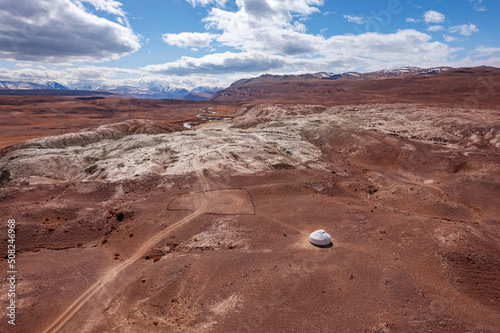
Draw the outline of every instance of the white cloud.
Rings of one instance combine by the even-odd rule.
[[[353,70],[360,67],[370,70],[386,68],[388,64],[395,67],[410,65],[425,67],[446,63],[449,56],[454,50],[439,42],[431,42],[431,36],[414,30],[401,30],[392,34],[368,33],[357,35],[337,35],[327,39],[321,36],[314,36],[314,51],[319,55],[315,57],[303,57],[299,55],[287,55],[279,52],[280,46],[273,51],[255,51],[245,50],[236,53],[230,52],[208,55],[200,58],[184,57],[176,61],[163,64],[146,66],[144,70],[155,74],[172,75],[211,74],[216,75],[234,73],[253,73],[268,72],[274,70],[289,72],[306,71],[335,71],[339,72]],[[302,36],[305,41],[307,37]]]
[[[444,22],[445,18],[445,14],[444,16],[443,14],[433,10],[429,10],[424,13],[424,21],[427,23],[440,23]]]
[[[392,66],[416,66],[427,67],[433,64],[445,63],[453,50],[444,44],[437,42],[431,42],[431,36],[411,29],[406,29],[392,34],[370,33],[366,33],[358,36],[352,35],[333,36],[327,40],[322,53],[329,59],[342,59],[344,62],[344,67],[338,70],[351,70],[354,65],[371,69],[376,69],[385,68],[389,63]]]
[[[468,0],[473,3],[474,3],[474,9],[477,11],[483,12],[487,10],[486,9],[485,7],[481,5],[483,1],[484,0]]]
[[[77,61],[101,61],[115,59],[136,51],[140,48],[139,38],[128,25],[123,25],[98,16],[90,12],[84,8],[81,1],[61,0],[17,0],[11,2],[0,10],[0,57],[13,60],[53,63],[65,63]],[[99,9],[120,16],[125,15],[118,2],[110,0],[88,0],[87,2]]]
[[[178,75],[207,74],[227,74],[235,72],[263,72],[283,68],[285,65],[285,57],[277,55],[272,55],[264,53],[250,52],[240,52],[238,53],[226,52],[224,53],[212,54],[204,56],[200,58],[186,57],[182,57],[178,60],[160,65],[150,65],[143,68],[144,70],[152,73],[169,75],[170,74]]]
[[[282,53],[287,55],[312,54],[316,53],[316,45],[323,38],[306,33],[306,28],[304,24],[293,20],[292,12],[304,16],[319,10],[315,7],[309,5],[322,2],[318,0],[287,0],[283,1],[271,0],[266,1],[258,0],[236,0],[239,7],[236,12],[227,11],[219,8],[213,8],[205,19],[207,29],[222,31],[217,41],[226,46],[249,52],[259,52]]]
[[[215,3],[220,6],[222,6],[229,0],[185,0],[189,3],[194,7],[199,4],[200,5],[204,7],[212,3]]]
[[[0,79],[6,79],[18,81],[27,81],[45,84],[48,81],[56,81],[65,85],[80,85],[89,84],[96,85],[111,82],[115,79],[122,76],[139,75],[143,74],[143,72],[137,70],[118,68],[94,66],[84,66],[82,67],[61,69],[61,70],[48,69],[44,67],[40,68],[24,68],[12,70],[4,68],[0,68]]]
[[[324,0],[236,0],[236,3],[239,9],[239,12],[242,12],[249,16],[253,17],[255,19],[261,18],[266,19],[271,19],[276,22],[283,20],[288,21],[292,19],[292,13],[295,13],[304,16],[319,12],[319,9],[315,6],[320,6],[324,4]]]
[[[240,51],[238,57],[255,52],[272,56],[285,56],[280,63],[283,70],[293,71],[302,70],[351,70],[360,67],[379,69],[384,68],[393,62],[399,63],[403,66],[420,64],[426,66],[420,59],[426,59],[434,64],[445,61],[447,56],[454,51],[443,44],[431,41],[429,35],[412,30],[404,30],[391,34],[378,34],[344,35],[334,36],[328,39],[320,35],[307,34],[305,28],[299,29],[291,13],[306,15],[319,11],[314,5],[320,5],[323,1],[291,0],[282,1],[274,0],[237,0],[238,10],[234,12],[213,7],[205,19],[207,29],[220,33],[217,42]],[[197,66],[197,62],[190,58],[188,66]],[[169,63],[166,67],[170,71],[175,70],[173,64]],[[206,63],[210,58],[204,57],[202,64],[212,67]],[[215,64],[214,72],[220,72],[219,66]],[[174,64],[184,66],[185,62]]]
[[[44,83],[48,81],[55,80],[61,78],[61,71],[42,70],[29,67],[11,70],[6,68],[0,68],[0,80],[25,81],[33,82],[38,83]]]
[[[457,32],[461,35],[465,36],[469,36],[473,34],[471,33],[478,32],[479,32],[479,30],[476,26],[476,25],[470,23],[468,24],[467,24],[455,26],[450,27],[449,30],[452,33],[457,33]]]
[[[406,22],[415,23],[419,22],[421,20],[419,20],[412,18],[406,18]]]
[[[446,42],[450,42],[458,40],[456,39],[458,38],[448,35],[443,35],[443,37]]]
[[[431,25],[428,29],[427,27],[427,31],[434,32],[442,30],[444,30],[444,27],[440,25],[436,25],[432,26]]]
[[[0,68],[0,80],[6,80],[32,82],[43,84],[49,81],[56,81],[64,85],[75,88],[81,88],[85,86],[106,86],[110,87],[117,86],[128,86],[147,87],[153,84],[165,86],[172,86],[190,89],[201,86],[225,86],[232,82],[227,82],[218,78],[199,75],[186,76],[185,77],[164,75],[160,76],[150,74],[141,70],[128,69],[99,66],[85,66],[76,68],[68,68],[59,70],[24,68],[11,70],[6,68]]]
[[[170,45],[182,47],[207,47],[211,45],[212,40],[219,36],[216,34],[206,33],[186,32],[177,34],[173,34],[167,33],[162,35],[163,40]]]
[[[122,17],[126,17],[126,14],[121,7],[123,5],[119,2],[114,0],[72,0],[76,3],[79,4],[84,3],[88,3],[92,5],[97,10],[104,11],[110,14],[115,15]]]
[[[468,52],[467,56],[461,59],[451,62],[450,65],[456,67],[467,67],[484,66],[484,65],[496,67],[500,67],[500,47],[486,47],[482,45],[477,47],[472,51]]]
[[[494,57],[487,59],[478,59],[473,56],[469,56],[450,63],[450,66],[457,67],[469,67],[484,66],[484,65],[496,67],[500,67],[500,57]]]
[[[225,85],[233,80],[268,72],[285,73],[298,73],[324,71],[342,72],[362,69],[367,71],[406,66],[428,67],[453,64],[454,54],[458,49],[448,46],[446,42],[455,41],[456,37],[443,35],[444,42],[433,41],[431,34],[411,29],[401,30],[388,34],[371,32],[355,34],[337,35],[330,37],[308,33],[306,24],[311,15],[317,13],[324,0],[234,0],[230,10],[222,7],[228,0],[185,0],[194,6],[210,6],[204,20],[206,32],[185,32],[177,34],[164,34],[163,38],[166,43],[195,50],[200,48],[213,53],[199,57],[185,57],[162,64],[150,65],[136,70],[110,67],[88,66],[56,70],[33,67],[8,70],[0,67],[0,78],[9,78],[21,81],[56,81],[69,86],[94,85],[134,85],[143,86],[154,82],[183,87]],[[17,0],[23,4],[32,3],[33,7],[12,5],[8,16],[0,10],[0,57],[7,52],[2,46],[2,37],[8,26],[22,27],[21,23],[33,22],[26,38],[33,38],[38,43],[42,43],[43,48],[20,49],[10,59],[52,62],[83,60],[99,60],[117,57],[132,52],[139,47],[138,38],[126,23],[126,16],[116,0]],[[432,32],[444,30],[443,26],[433,21],[445,20],[444,15],[433,11],[418,19],[407,19],[408,22],[429,22],[427,30]],[[82,2],[106,13],[124,19],[123,24],[118,24],[71,3],[71,1]],[[476,48],[475,57],[470,55],[470,63],[478,61],[477,56],[482,54],[486,57],[496,48]],[[471,24],[449,28],[458,33],[474,32],[475,26]],[[84,43],[80,44],[68,36],[79,36]],[[217,51],[214,46],[224,46],[224,51]],[[480,59],[484,63],[492,63],[487,59]]]
[[[486,47],[481,45],[481,46],[476,47],[474,51],[475,52],[477,56],[481,57],[488,56],[492,55],[496,53],[500,53],[500,48],[498,47]]]
[[[115,15],[118,23],[122,25],[126,26],[130,28],[130,25],[126,16],[126,12],[121,8],[123,4],[115,0],[70,0],[74,3],[82,10],[85,11],[84,3],[87,3],[93,6],[95,10],[100,11],[106,12],[108,14]]]
[[[364,18],[363,16],[347,15],[343,15],[343,17],[347,19],[350,22],[358,24],[363,24],[364,22]]]

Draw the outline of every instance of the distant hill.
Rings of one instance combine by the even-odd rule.
[[[191,100],[207,100],[212,98],[216,93],[220,91],[220,89],[209,89],[209,90],[198,92],[191,92],[182,99]]]
[[[181,88],[157,85],[151,85],[147,87],[121,86],[123,87],[98,87],[96,90],[111,92],[118,95],[142,99],[175,99],[198,100],[206,100],[212,98],[212,96],[223,88],[205,87],[197,87],[191,90]]]
[[[0,95],[3,96],[64,96],[68,97],[79,96],[102,96],[111,97],[116,95],[109,92],[99,91],[75,90],[66,90],[44,89],[0,89]]]
[[[54,81],[47,82],[46,84],[41,84],[29,82],[13,81],[0,81],[0,90],[67,90],[70,89]]]
[[[96,86],[88,85],[72,88],[67,87],[55,81],[50,81],[44,84],[30,82],[10,81],[0,81],[0,95],[17,95],[76,96],[115,95],[143,99],[176,99],[205,100],[209,99],[218,91],[222,89],[218,87],[210,87],[202,86],[189,90],[181,88],[151,84],[147,87],[125,86]],[[63,94],[59,91],[67,91]]]
[[[136,98],[143,99],[182,99],[189,94],[188,90],[182,88],[168,87],[160,87],[156,86],[148,87],[122,86],[116,87],[99,87],[94,90],[97,91],[104,91],[123,96]]]
[[[500,68],[481,66],[472,68],[459,68],[441,67],[426,69],[411,67],[367,73],[350,72],[341,74],[327,73],[321,73],[298,75],[264,75],[255,78],[239,80],[235,82],[227,88],[216,93],[212,100],[222,102],[255,103],[262,102],[297,103],[315,103],[327,105],[334,105],[350,103],[366,103],[423,102],[441,104],[460,104],[473,107],[480,106],[495,106],[500,105],[500,95],[494,92],[500,91]]]

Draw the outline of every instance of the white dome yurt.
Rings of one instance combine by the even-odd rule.
[[[312,244],[320,246],[325,246],[330,244],[331,242],[331,236],[322,229],[315,231],[311,233],[309,239]]]

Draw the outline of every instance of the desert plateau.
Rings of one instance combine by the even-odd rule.
[[[320,75],[266,76],[237,82],[204,101],[141,99],[107,96],[0,96],[0,191],[2,267],[7,267],[8,219],[16,220],[16,326],[0,322],[0,332],[117,332],[445,332],[500,333],[500,68],[484,67],[381,72],[326,78]],[[321,228],[331,234],[331,245],[320,247],[310,244],[309,234]],[[0,281],[1,309],[8,307],[9,279]]]

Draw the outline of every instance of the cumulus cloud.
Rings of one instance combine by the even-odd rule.
[[[482,5],[483,0],[468,0],[474,4],[474,9],[477,11],[483,12],[486,11],[486,8],[483,6]]]
[[[440,42],[432,42],[429,35],[412,29],[401,30],[391,34],[373,33],[369,32],[356,35],[339,35],[328,38],[308,33],[306,27],[301,19],[318,12],[318,6],[323,5],[323,0],[235,0],[237,7],[235,11],[215,6],[210,9],[204,21],[210,34],[204,36],[202,45],[207,45],[217,32],[216,40],[219,44],[234,49],[230,52],[211,54],[199,58],[185,57],[168,63],[149,66],[142,68],[152,74],[188,76],[197,73],[209,75],[227,75],[233,73],[248,73],[257,74],[274,70],[282,72],[347,71],[362,68],[369,70],[409,65],[425,67],[444,64],[455,50]],[[430,22],[444,20],[444,15],[436,12],[427,13]],[[189,35],[168,35],[172,38],[181,39],[184,46],[195,44],[184,42]],[[360,23],[364,18],[345,14],[346,19]],[[193,4],[209,4],[215,1],[197,1]]]
[[[60,0],[18,0],[10,2],[0,10],[0,57],[13,60],[53,63],[65,63],[77,61],[101,61],[115,59],[136,51],[140,48],[139,38],[122,18],[121,24],[96,15],[85,9],[82,3],[87,2],[99,10],[125,18],[125,14],[119,2],[111,0],[88,0],[82,1]]]
[[[476,47],[474,51],[475,52],[477,56],[483,57],[486,56],[490,56],[497,53],[500,54],[500,48],[498,47],[486,47],[482,45]]]
[[[215,3],[220,6],[222,6],[229,0],[185,0],[189,3],[194,7],[197,5],[206,6],[212,3]]]
[[[0,79],[19,81],[26,81],[45,84],[48,81],[56,81],[65,85],[79,85],[90,84],[94,85],[103,84],[121,76],[138,75],[142,74],[142,72],[137,70],[120,68],[93,66],[82,66],[84,67],[68,68],[60,70],[48,69],[44,67],[40,68],[25,67],[12,70],[5,68],[0,68]]]
[[[0,80],[5,80],[29,82],[44,84],[49,81],[56,81],[66,86],[74,88],[84,88],[89,86],[96,87],[112,87],[125,86],[148,87],[152,85],[172,86],[190,89],[201,86],[207,86],[211,87],[220,86],[225,86],[230,83],[215,77],[199,75],[185,76],[167,75],[157,76],[142,70],[100,66],[84,66],[80,67],[60,69],[56,70],[44,68],[39,69],[24,67],[14,69],[0,68]]]
[[[443,35],[443,37],[446,42],[450,42],[458,40],[456,39],[458,38],[448,35]]]
[[[486,60],[486,59],[482,58],[478,59],[473,56],[468,56],[466,57],[461,59],[450,63],[450,66],[455,67],[470,67],[483,66],[486,64],[489,66],[498,67],[496,68],[500,67],[500,57],[493,57]]]
[[[468,24],[467,24],[455,26],[450,27],[449,30],[452,33],[457,33],[457,32],[461,35],[465,36],[469,36],[473,34],[471,33],[478,32],[479,32],[479,30],[476,26],[476,25],[470,23]]]
[[[426,59],[434,64],[444,61],[449,54],[453,51],[443,44],[436,42],[430,42],[431,37],[426,34],[411,30],[404,30],[391,34],[376,34],[344,35],[334,36],[328,39],[320,35],[314,35],[306,33],[306,29],[299,29],[295,22],[292,14],[309,15],[319,10],[315,7],[321,5],[323,1],[309,0],[288,0],[284,1],[270,0],[237,0],[238,10],[233,12],[217,8],[212,8],[205,20],[208,29],[218,30],[222,33],[217,39],[218,43],[246,52],[258,52],[274,55],[285,55],[283,67],[289,70],[352,70],[359,67],[372,68],[376,67],[383,68],[392,61],[406,65],[424,64],[418,59]],[[253,6],[250,11],[249,4]]]
[[[320,10],[314,6],[324,3],[318,0],[237,0],[238,9],[236,12],[228,11],[218,8],[213,8],[204,20],[207,28],[222,32],[216,40],[226,46],[249,52],[255,51],[260,52],[280,53],[288,55],[306,54],[314,54],[316,50],[316,45],[322,38],[306,33],[306,25],[294,19],[294,14],[304,17]]]
[[[22,68],[28,68],[32,67],[32,64],[26,63],[17,63],[16,62],[15,67]]]
[[[237,53],[229,52],[213,54],[204,56],[200,58],[187,57],[183,57],[176,61],[158,65],[151,65],[144,67],[144,70],[154,73],[161,74],[187,75],[196,74],[227,74],[237,72],[263,72],[283,68],[286,62],[283,56],[252,52],[241,52]]]
[[[401,66],[412,65],[426,67],[445,63],[453,50],[444,44],[437,42],[431,42],[431,36],[411,29],[399,31],[393,34],[367,33],[359,35],[339,35],[328,38],[321,36],[315,36],[315,52],[319,55],[315,57],[303,57],[299,55],[292,56],[275,52],[240,51],[236,53],[230,52],[208,55],[200,58],[184,57],[176,61],[163,64],[146,66],[144,70],[156,74],[183,75],[190,75],[195,73],[210,74],[224,74],[242,72],[258,73],[274,70],[282,70],[291,72],[304,71],[347,71],[362,67],[368,70],[373,70],[387,67],[388,62],[393,66]]]
[[[496,67],[500,67],[500,47],[487,47],[483,45],[479,45],[473,50],[468,53],[466,57],[454,61],[449,65],[456,67],[462,67],[466,66],[469,67],[482,66],[486,65]]]
[[[364,22],[364,16],[348,15],[344,15],[342,16],[350,22],[358,24],[363,24]]]
[[[108,67],[88,66],[58,70],[19,66],[12,70],[0,69],[0,77],[7,77],[22,81],[57,81],[68,86],[89,85],[146,85],[157,80],[184,87],[191,85],[226,85],[225,81],[272,71],[291,73],[326,71],[342,72],[356,70],[375,70],[408,66],[428,67],[452,64],[453,54],[459,49],[448,46],[446,42],[454,41],[456,37],[443,35],[444,42],[433,41],[431,34],[412,29],[400,30],[387,34],[361,31],[357,34],[335,35],[329,38],[307,32],[307,17],[318,12],[324,0],[233,0],[235,6],[224,6],[229,0],[185,0],[193,6],[209,6],[204,20],[206,32],[167,33],[162,36],[165,43],[184,48],[205,48],[215,45],[224,47],[224,51],[209,50],[215,53],[199,57],[185,57],[162,64],[151,65],[135,70]],[[26,45],[19,43],[17,51],[8,58],[12,59],[51,62],[81,60],[99,60],[119,57],[139,48],[138,36],[134,34],[126,21],[126,14],[117,0],[18,0],[31,6],[12,5],[7,15],[0,10],[0,57],[13,50],[2,47],[8,26],[14,26],[26,40]],[[446,29],[439,23],[445,20],[444,14],[429,10],[419,19],[407,19],[408,22],[427,22],[430,33]],[[477,27],[470,25],[450,27],[449,33],[459,33],[463,35],[477,31]],[[367,20],[360,16],[344,15],[345,19],[362,23]],[[492,48],[476,49],[476,55],[493,52]],[[106,18],[98,16],[95,11],[106,12]],[[114,15],[119,23],[110,21],[109,15]],[[28,42],[43,46],[38,48]],[[23,24],[30,22],[27,29]],[[71,40],[68,36],[78,36]]]
[[[427,31],[434,32],[442,30],[444,30],[444,27],[440,25],[436,25],[432,26],[431,25],[428,29],[427,27]]]
[[[211,45],[212,40],[219,36],[216,34],[206,33],[186,32],[175,34],[167,33],[162,35],[163,41],[170,45],[182,47],[207,47]]]
[[[424,13],[424,21],[427,23],[440,23],[444,22],[445,18],[445,14],[444,16],[443,14],[433,10],[429,10]]]
[[[120,2],[113,0],[74,0],[75,4],[83,5],[83,3],[88,3],[92,5],[96,10],[104,11],[110,14],[115,15],[122,17],[126,17],[126,14],[121,7],[123,6]]]
[[[323,54],[329,58],[346,59],[346,63],[360,64],[367,69],[375,69],[384,68],[389,63],[393,66],[402,66],[409,65],[426,67],[432,64],[437,64],[446,62],[448,56],[454,51],[444,44],[437,42],[431,42],[432,37],[424,33],[411,29],[401,30],[393,34],[367,33],[358,36],[352,35],[347,35],[333,36],[327,40],[324,49]]]
[[[324,1],[322,0],[236,0],[236,4],[239,9],[237,13],[242,18],[246,16],[260,22],[264,20],[270,20],[277,24],[282,24],[292,20],[292,14],[297,14],[302,16],[306,16],[320,11],[317,7],[323,5]],[[214,16],[224,13],[218,13],[214,10]],[[225,12],[226,15],[232,12]]]

